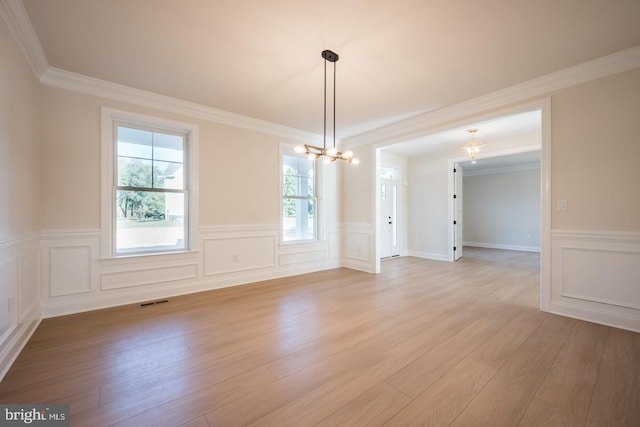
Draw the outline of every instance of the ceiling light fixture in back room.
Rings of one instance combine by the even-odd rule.
[[[471,140],[465,144],[460,147],[465,150],[472,164],[478,163],[476,159],[478,154],[481,149],[479,148],[487,144],[485,142],[477,141],[475,138],[475,134],[478,130],[474,128],[475,129],[469,129],[468,132],[471,133]]]
[[[336,147],[335,127],[336,111],[336,63],[339,58],[338,54],[330,50],[324,50],[321,55],[324,59],[324,117],[323,140],[323,147],[319,147],[307,144],[295,147],[295,151],[299,153],[303,153],[308,155],[309,159],[314,160],[320,157],[324,157],[324,163],[330,163],[339,159],[347,161],[353,164],[359,164],[359,160],[353,157],[353,151],[339,152]],[[333,62],[333,143],[331,147],[327,149],[327,62]]]

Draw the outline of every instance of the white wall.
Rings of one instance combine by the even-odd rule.
[[[0,106],[0,379],[4,375],[36,326],[40,317],[38,232],[41,209],[40,198],[39,151],[39,115],[40,85],[17,45],[4,21],[0,19]]]
[[[540,251],[540,197],[541,179],[539,167],[503,172],[493,170],[482,174],[464,175],[463,196],[463,236],[465,245],[501,249]]]

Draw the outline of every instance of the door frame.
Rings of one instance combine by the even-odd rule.
[[[399,171],[400,175],[397,185],[398,196],[397,207],[398,211],[396,220],[397,224],[398,245],[399,249],[399,256],[406,256],[407,228],[407,214],[406,186],[408,185],[407,178],[407,160],[401,156],[390,155],[389,153],[383,154],[384,147],[372,146],[372,154],[374,162],[372,170],[373,180],[372,208],[374,213],[373,237],[374,251],[373,270],[377,275],[381,270],[380,262],[381,248],[381,209],[379,197],[380,189],[380,169],[384,167],[393,168]]]

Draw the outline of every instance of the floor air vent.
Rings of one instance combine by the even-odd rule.
[[[139,304],[139,307],[146,307],[155,305],[160,304],[167,303],[170,301],[167,299],[163,299],[165,300],[161,300],[155,301],[147,302]]]

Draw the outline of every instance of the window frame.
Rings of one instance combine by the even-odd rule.
[[[310,243],[314,243],[320,241],[321,229],[321,211],[320,182],[321,168],[317,159],[313,161],[314,170],[313,177],[313,197],[303,197],[297,196],[293,199],[309,200],[313,200],[315,205],[315,210],[313,230],[313,238],[307,239],[284,240],[284,217],[283,206],[285,198],[291,198],[285,196],[283,191],[284,185],[284,176],[283,172],[284,160],[284,156],[297,157],[307,159],[306,155],[295,152],[294,146],[282,143],[280,146],[279,159],[279,239],[281,245],[290,245]]]
[[[101,107],[101,255],[103,259],[175,254],[193,252],[197,244],[195,231],[198,223],[197,214],[197,167],[198,127],[192,124],[105,107]],[[117,175],[117,126],[124,126],[162,133],[175,134],[181,134],[185,135],[184,146],[184,181],[185,213],[184,217],[185,225],[185,247],[180,249],[175,248],[158,250],[149,250],[125,252],[117,252],[116,241],[117,202],[116,197],[118,188]]]

